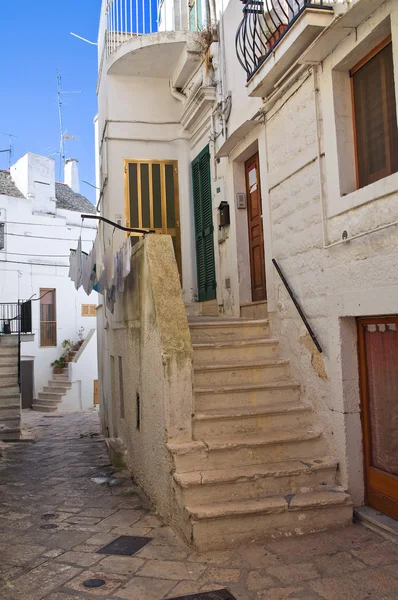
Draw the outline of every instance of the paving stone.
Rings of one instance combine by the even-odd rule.
[[[120,575],[107,573],[100,571],[83,571],[82,573],[67,583],[66,587],[67,587],[76,591],[96,596],[106,596],[114,594],[119,587],[126,582],[126,578]],[[99,588],[87,588],[83,585],[85,581],[90,579],[104,579],[106,584]]]
[[[359,572],[358,572],[351,575],[351,579],[362,589],[370,594],[371,593],[385,594],[392,593],[396,594],[398,597],[398,580],[387,571],[383,569],[371,569]]]
[[[197,580],[204,571],[207,566],[198,564],[173,561],[152,560],[152,561],[147,562],[140,572],[140,577],[150,577],[160,579],[168,579],[180,581],[181,580]]]
[[[100,518],[88,517],[83,517],[78,515],[70,516],[69,514],[67,521],[71,524],[93,525],[94,525],[98,524],[101,520]]]
[[[57,558],[56,557],[56,562],[60,562],[65,563],[72,564],[83,567],[89,567],[99,561],[101,557],[95,553],[91,553],[76,551],[71,551],[63,554]]]
[[[118,535],[113,533],[105,533],[99,532],[88,538],[85,543],[89,545],[97,546],[101,547],[111,542],[118,537]]]
[[[124,575],[134,575],[145,563],[145,561],[139,558],[134,557],[120,556],[108,556],[102,560],[96,567],[101,570],[112,573]]]
[[[309,583],[310,587],[320,596],[326,600],[338,600],[342,599],[357,600],[363,600],[368,597],[368,592],[358,586],[358,584],[348,577],[328,577],[330,578],[318,579]],[[362,577],[363,572],[359,573]]]
[[[314,563],[319,571],[320,573],[328,575],[340,575],[344,573],[350,574],[351,572],[365,568],[365,565],[361,561],[357,559],[349,552],[341,552],[330,556],[323,556],[318,558],[314,558]]]
[[[0,562],[16,566],[22,566],[28,563],[43,553],[47,549],[43,546],[35,545],[26,545],[22,544],[8,545],[2,544],[0,547]]]
[[[83,510],[79,512],[79,517],[91,517],[98,518],[102,519],[110,516],[115,512],[118,510],[115,507],[114,509],[110,508],[106,509],[107,508],[84,508]]]
[[[202,554],[196,553],[191,554],[188,559],[189,562],[205,563],[214,564],[224,564],[228,562],[230,565],[232,560],[236,558],[235,553],[228,551],[210,551]]]
[[[176,583],[175,581],[156,579],[155,578],[149,579],[142,577],[134,577],[129,583],[118,590],[114,595],[118,598],[129,600],[135,599],[140,600],[159,600],[165,597],[171,589],[175,587]]]
[[[237,582],[241,577],[241,572],[239,569],[235,569],[216,567],[208,567],[202,578],[208,581],[222,583]]]
[[[271,567],[267,569],[267,573],[275,577],[285,584],[295,584],[304,581],[310,580],[319,577],[319,573],[312,563],[302,563],[298,564],[282,565],[276,567]]]
[[[55,558],[59,556],[64,553],[64,550],[56,549],[48,551],[44,553],[43,552],[43,556],[47,558]]]
[[[305,592],[304,587],[286,587],[282,588],[278,587],[279,588],[271,588],[265,591],[261,591],[257,593],[258,600],[284,600],[294,598],[303,598],[302,593]]]
[[[68,565],[52,563],[46,563],[23,575],[12,582],[7,583],[5,589],[0,591],[7,593],[10,600],[40,600],[47,594],[74,577],[79,574],[81,570]]]
[[[142,511],[131,509],[122,509],[119,510],[109,517],[101,521],[101,527],[108,527],[127,526],[132,525],[141,519],[144,513]]]
[[[138,557],[146,559],[150,559],[171,560],[176,561],[186,559],[189,553],[188,550],[182,549],[177,547],[167,546],[154,546],[151,544],[141,550],[137,555]]]
[[[353,550],[352,554],[368,565],[373,566],[388,564],[394,562],[398,562],[398,545],[391,542],[385,542],[383,543],[367,544],[365,547],[358,550]]]
[[[248,574],[247,581],[247,586],[250,591],[257,591],[269,588],[274,587],[276,583],[274,579],[266,575],[261,571],[252,571]]]
[[[13,566],[5,564],[0,564],[0,586],[4,585],[7,581],[14,579],[23,573],[23,568],[15,566]]]

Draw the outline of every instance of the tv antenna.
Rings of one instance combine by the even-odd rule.
[[[81,90],[77,91],[62,91],[62,83],[61,74],[59,70],[57,70],[57,87],[58,109],[59,118],[60,134],[60,148],[59,152],[60,156],[59,171],[59,179],[61,182],[62,176],[62,168],[64,165],[66,160],[65,149],[65,139],[74,139],[74,136],[65,135],[67,134],[64,130],[63,119],[63,95],[72,94],[79,94],[83,92]]]
[[[8,137],[8,148],[3,150],[0,150],[0,153],[8,153],[9,157],[8,158],[8,169],[10,169],[13,150],[12,147],[12,138],[18,137],[14,135],[9,133],[4,133],[4,132],[0,134]]]

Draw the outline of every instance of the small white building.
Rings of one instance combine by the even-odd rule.
[[[96,314],[97,294],[93,293],[89,298],[82,289],[77,291],[68,276],[70,250],[76,248],[77,240],[81,235],[83,251],[90,251],[96,232],[96,220],[82,222],[81,214],[95,214],[95,208],[91,202],[79,193],[78,161],[71,159],[65,163],[65,183],[55,182],[55,160],[28,152],[14,164],[9,171],[0,171],[0,344],[5,332],[4,324],[8,317],[9,306],[21,301],[32,300],[32,325],[33,341],[25,342],[23,337],[21,346],[22,378],[25,372],[24,363],[30,360],[34,360],[34,381],[32,393],[34,400],[34,408],[41,410],[67,409],[78,410],[87,409],[93,405],[93,383],[97,378],[96,333]],[[64,372],[60,376],[64,381],[57,386],[51,363],[65,354],[64,339],[77,344],[79,337],[87,340]],[[79,361],[85,364],[84,370],[79,368]],[[11,330],[16,330],[11,321]]]

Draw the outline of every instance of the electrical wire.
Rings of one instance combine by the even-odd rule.
[[[44,227],[42,226],[51,227],[63,227],[63,225],[62,224],[56,225],[48,223],[44,223],[24,222],[17,222],[6,220],[7,221],[2,221],[6,224],[27,225],[37,226]],[[67,226],[67,227],[70,231],[72,227],[76,227],[76,225]]]
[[[3,264],[19,264],[30,265],[39,266],[56,267],[60,267],[69,268],[69,265],[62,264],[50,264],[44,263],[26,262],[18,261],[0,260],[0,265]]]
[[[40,254],[40,255],[28,253],[17,253],[5,251],[5,254],[9,255],[8,254],[16,256],[29,256],[39,258],[39,257],[52,258],[68,258],[71,256],[69,255],[59,255],[53,254],[55,255]]]
[[[5,232],[4,235],[7,236],[24,237],[22,238],[30,239],[34,238],[35,239],[44,239],[56,241],[60,241],[77,242],[78,240],[79,239],[69,238],[61,238],[57,237],[57,238],[52,237],[40,236],[21,234],[12,233],[8,232]],[[95,241],[93,240],[82,240],[82,242],[92,243]]]

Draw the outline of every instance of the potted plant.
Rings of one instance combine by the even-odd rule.
[[[84,342],[84,332],[85,330],[83,326],[78,330],[77,336],[78,334],[78,338],[79,338],[77,343],[78,347],[78,349],[81,347]]]
[[[57,359],[50,364],[53,368],[53,373],[56,374],[62,374],[64,367],[65,369],[66,363],[65,358],[66,357],[62,356],[58,359]]]
[[[267,52],[270,52],[274,47],[285,32],[288,28],[289,26],[286,24],[280,24],[275,30],[269,38],[266,44]]]

